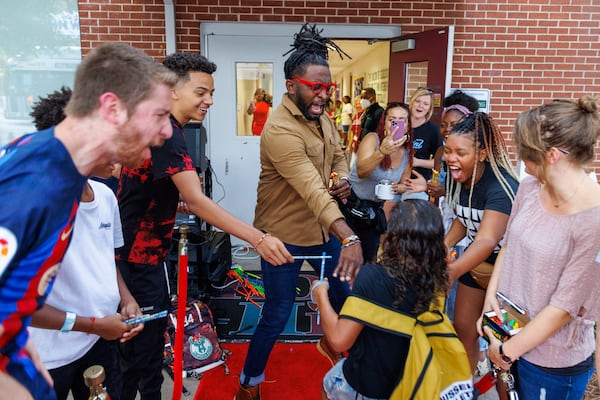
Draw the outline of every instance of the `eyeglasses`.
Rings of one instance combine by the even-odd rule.
[[[297,77],[291,79],[293,80],[311,87],[313,94],[318,95],[325,90],[327,95],[330,96],[334,93],[337,87],[336,83],[331,83],[315,82],[302,79]]]

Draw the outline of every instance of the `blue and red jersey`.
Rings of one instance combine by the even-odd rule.
[[[23,350],[28,338],[27,330],[33,313],[42,306],[51,288],[60,263],[69,244],[75,217],[85,182],[87,178],[79,173],[65,147],[54,135],[54,127],[37,133],[23,136],[0,148],[0,369],[14,377],[30,390],[39,384],[40,376]]]

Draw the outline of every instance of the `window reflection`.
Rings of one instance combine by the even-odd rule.
[[[259,136],[262,131],[262,127],[272,108],[273,90],[273,63],[247,63],[237,62],[236,67],[237,131],[237,136]]]

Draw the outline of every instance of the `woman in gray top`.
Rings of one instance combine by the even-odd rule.
[[[349,224],[361,239],[363,250],[363,257],[366,262],[375,260],[380,240],[380,234],[384,232],[386,227],[383,209],[384,201],[375,195],[375,186],[383,180],[388,181],[391,185],[394,201],[399,201],[401,193],[405,190],[404,185],[398,183],[410,175],[412,160],[412,142],[410,138],[410,123],[408,106],[404,103],[394,102],[389,103],[383,114],[376,131],[368,133],[360,143],[356,161],[351,168],[350,177],[353,191],[344,208],[344,213]],[[366,215],[359,215],[362,210]]]

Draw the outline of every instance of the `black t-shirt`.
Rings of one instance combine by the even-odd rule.
[[[433,158],[438,148],[444,145],[440,133],[440,127],[428,120],[425,124],[413,129],[413,146],[415,150],[414,158],[426,160]],[[415,167],[414,169],[425,177],[426,181],[432,178],[432,169],[420,167]]]
[[[374,131],[375,133],[384,110],[378,103],[374,103],[365,110],[361,118],[361,130],[360,141],[369,133]]]
[[[485,169],[479,181],[474,185],[471,197],[471,207],[469,210],[469,201],[470,189],[463,187],[461,189],[459,200],[455,211],[458,219],[467,229],[467,237],[469,241],[469,245],[474,239],[477,233],[486,210],[496,211],[510,216],[512,208],[512,202],[504,190],[493,172],[492,168],[488,162],[484,163]],[[518,182],[503,169],[500,170],[515,194],[518,188]],[[499,244],[485,261],[494,263],[500,248]]]
[[[362,395],[373,398],[389,398],[402,377],[409,348],[410,340],[401,336],[385,332],[365,325],[355,343],[349,351],[349,355],[343,366],[344,375],[349,384]],[[406,299],[399,308],[394,308],[393,303],[397,296],[395,289],[397,283],[382,266],[367,264],[361,268],[352,288],[351,296],[363,298],[380,306],[410,314],[410,310],[414,309],[415,297],[414,292],[409,288],[406,295]],[[342,314],[339,318],[348,318]]]
[[[155,266],[161,265],[167,256],[171,241],[177,206],[179,199],[179,191],[170,177],[179,172],[187,170],[194,170],[193,162],[187,151],[183,128],[171,115],[171,120],[173,131],[172,137],[166,141],[162,147],[151,148],[151,159],[145,161],[143,165],[134,169],[123,168],[119,184],[117,195],[121,217],[124,240],[124,246],[116,251],[116,259],[141,264]]]

